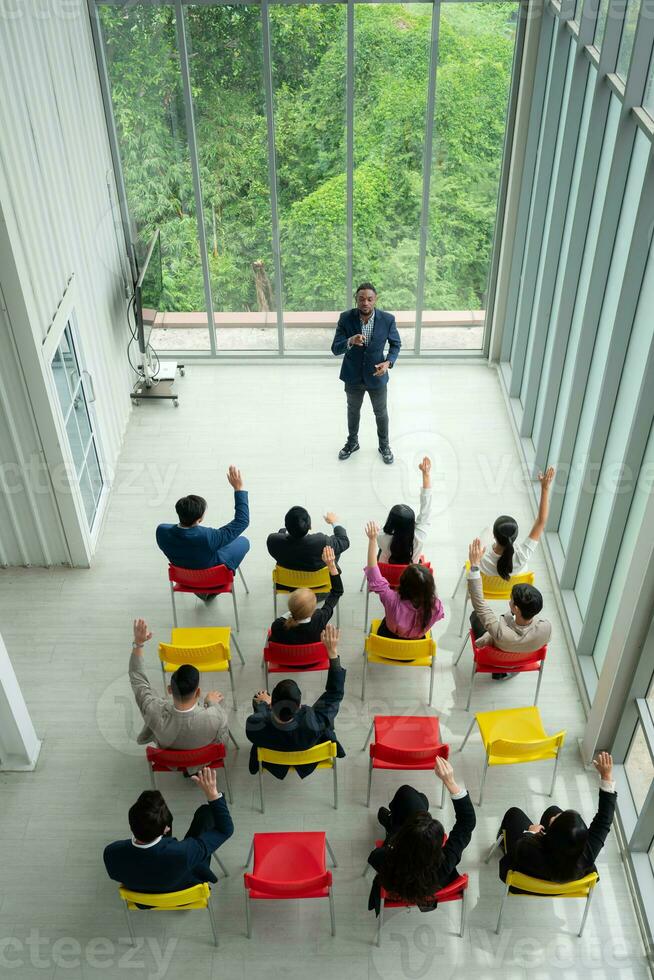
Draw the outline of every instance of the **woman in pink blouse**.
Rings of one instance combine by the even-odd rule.
[[[365,572],[370,590],[378,594],[386,612],[377,635],[397,639],[418,639],[423,637],[432,625],[443,618],[444,612],[441,600],[437,596],[435,582],[432,573],[426,566],[418,564],[409,564],[401,576],[397,592],[393,590],[379,570],[377,562],[377,537],[380,528],[373,522],[366,524],[366,533],[368,537],[368,554]]]

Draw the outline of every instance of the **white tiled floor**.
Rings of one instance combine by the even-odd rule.
[[[360,452],[343,464],[335,457],[344,440],[344,399],[335,364],[276,364],[188,368],[177,411],[168,403],[142,405],[133,411],[98,552],[92,570],[8,570],[0,576],[0,626],[44,746],[36,773],[0,775],[0,974],[19,977],[248,978],[256,973],[289,980],[302,977],[389,980],[428,977],[516,978],[645,977],[648,973],[616,841],[611,837],[599,861],[601,879],[583,940],[575,938],[581,903],[512,899],[500,938],[493,933],[501,887],[495,863],[481,864],[506,805],[522,805],[536,820],[544,808],[551,770],[549,764],[491,770],[474,837],[460,867],[470,874],[468,927],[463,941],[455,936],[459,907],[441,907],[435,914],[389,912],[382,949],[370,947],[374,926],[361,869],[377,832],[375,809],[387,800],[401,777],[375,774],[371,810],[364,809],[367,755],[360,751],[372,713],[426,713],[427,678],[419,672],[371,670],[367,704],[360,703],[363,597],[358,593],[365,552],[363,525],[399,501],[418,502],[418,459],[426,452],[434,459],[435,504],[427,554],[435,567],[447,618],[436,629],[439,650],[434,705],[448,740],[457,748],[467,727],[468,657],[453,671],[462,599],[449,600],[469,539],[501,511],[515,514],[526,534],[532,518],[496,374],[484,366],[400,364],[393,374],[389,397],[395,466],[386,468],[378,455],[370,408],[366,403]],[[127,808],[148,782],[143,751],[133,740],[138,725],[126,676],[132,618],[144,615],[155,633],[147,656],[154,684],[160,684],[155,642],[169,635],[171,615],[164,561],[154,542],[154,526],[173,517],[173,502],[184,492],[200,492],[209,499],[208,521],[222,523],[230,517],[231,493],[223,475],[231,462],[241,466],[250,492],[252,549],[244,565],[251,595],[240,595],[241,641],[247,666],[235,668],[239,709],[231,724],[242,748],[233,761],[235,835],[220,853],[232,874],[213,891],[222,946],[214,950],[205,914],[152,915],[138,924],[148,940],[128,962],[125,926],[115,887],[105,876],[101,856],[104,843],[127,834]],[[342,562],[346,592],[341,609],[343,661],[348,668],[347,693],[336,727],[348,754],[340,768],[341,807],[332,810],[330,776],[319,773],[307,781],[267,782],[267,814],[262,818],[256,807],[256,780],[249,776],[243,726],[252,693],[261,686],[260,659],[264,632],[271,619],[270,560],[265,549],[265,534],[281,525],[287,507],[305,503],[319,528],[326,509],[337,510],[353,542]],[[327,903],[259,903],[254,910],[254,940],[246,940],[241,869],[254,830],[325,829],[340,862],[334,878],[338,935],[330,938]],[[541,553],[533,564],[554,630],[539,703],[547,730],[568,729],[555,798],[593,816],[597,777],[583,771],[575,745],[585,721]],[[505,687],[479,678],[473,709],[530,704],[534,680],[520,677]],[[160,782],[174,814],[176,832],[183,831],[200,799],[196,788],[173,776]],[[182,597],[182,624],[233,623],[228,599],[207,608]],[[477,797],[482,758],[478,738],[472,737],[463,753],[452,757],[459,775]],[[418,776],[412,781],[438,800],[433,778]],[[308,697],[320,694],[319,674],[302,684]]]

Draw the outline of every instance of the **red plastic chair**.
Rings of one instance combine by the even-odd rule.
[[[365,749],[374,731],[375,738],[369,749],[370,753],[367,798],[366,805],[370,806],[370,801],[373,769],[412,771],[434,771],[435,761],[438,756],[448,759],[450,746],[441,742],[439,718],[431,716],[375,716],[363,747]],[[441,782],[441,809],[444,804],[445,786]]]
[[[454,901],[461,901],[461,913],[459,937],[463,938],[465,925],[466,897],[468,885],[468,874],[458,875],[455,880],[436,892],[431,898],[441,904]],[[381,945],[381,933],[383,925],[384,912],[386,908],[411,908],[414,904],[390,895],[382,886],[381,891],[380,914],[379,912],[376,940],[377,947]]]
[[[326,850],[335,868],[337,864],[324,832],[286,832],[282,833],[255,833],[246,863],[247,868],[254,853],[254,864],[252,873],[244,873],[246,905],[247,937],[252,936],[250,900],[329,898],[331,922],[331,934],[335,937],[335,916],[332,886],[332,875],[326,866]]]
[[[201,593],[213,595],[232,594],[236,630],[239,631],[239,625],[238,612],[235,591],[235,577],[233,572],[223,564],[206,569],[186,569],[170,564],[168,569],[173,613],[174,627],[178,626],[177,619],[175,597],[175,593]],[[246,591],[249,591],[241,574]]]
[[[493,646],[476,646],[474,634],[470,629],[470,637],[473,653],[473,661],[470,688],[466,708],[467,712],[470,708],[475,674],[539,672],[535,694],[534,707],[537,703],[547,651],[547,644],[537,650],[508,661],[505,659],[506,655]]]
[[[379,562],[378,567],[381,574],[395,591],[398,588],[400,579],[408,565],[400,565],[396,564]],[[364,632],[367,628],[370,590],[367,584],[367,578],[364,572],[364,579],[362,585],[366,584],[366,594],[364,620]],[[433,572],[431,564],[421,555],[417,563],[423,565]]]
[[[196,749],[186,750],[163,749],[154,746],[146,745],[146,755],[153,788],[157,789],[155,772],[183,772],[190,768],[208,767],[212,769],[223,769],[229,803],[233,802],[226,759],[228,753],[224,743],[212,743]],[[237,749],[239,747],[230,732],[230,737]]]
[[[269,640],[263,651],[263,667],[265,675],[265,685],[268,689],[268,673],[286,673],[320,671],[329,670],[329,658],[327,649],[322,642],[302,645],[281,644]]]

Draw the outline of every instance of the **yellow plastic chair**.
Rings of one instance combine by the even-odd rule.
[[[481,573],[483,595],[487,601],[510,600],[513,586],[519,584],[534,584],[535,577],[533,572],[529,571],[512,576],[508,581],[498,576],[491,576]],[[463,634],[465,625],[467,608],[470,600],[466,581],[466,590],[459,634]],[[452,599],[454,598],[462,580],[470,569],[470,562],[466,561],[463,567],[456,586],[452,594]],[[469,637],[466,632],[464,643],[455,662],[457,664],[467,644]]]
[[[181,664],[192,664],[202,673],[217,672],[228,672],[231,686],[234,710],[237,708],[236,696],[231,663],[230,641],[233,640],[242,664],[244,662],[242,653],[231,633],[231,627],[208,627],[206,628],[173,628],[171,635],[171,643],[159,643],[159,654],[165,691],[167,686],[166,674],[174,672]]]
[[[338,808],[337,750],[336,742],[326,741],[304,751],[286,752],[257,747],[257,751],[261,814],[265,812],[263,777],[264,768],[263,763],[267,763],[287,766],[294,770],[297,766],[317,763],[317,769],[331,769],[333,773],[334,808]]]
[[[427,632],[423,639],[410,640],[394,639],[377,635],[382,620],[372,620],[370,632],[366,639],[363,654],[364,661],[361,696],[364,701],[368,663],[372,663],[396,666],[421,667],[429,668],[430,672],[429,703],[431,705],[432,701],[436,655],[436,643],[432,637],[431,630]]]
[[[317,597],[327,595],[331,589],[331,582],[328,570],[326,566],[316,572],[311,572],[289,569],[276,565],[272,571],[274,615],[277,619],[277,594],[283,594],[287,596],[290,592],[300,588],[310,589]],[[339,605],[336,605],[336,625],[340,627],[340,618]]]
[[[554,759],[554,769],[549,796],[553,795],[560,751],[565,740],[566,730],[561,731],[553,735],[548,735],[543,727],[539,709],[534,706],[477,713],[471,723],[459,751],[462,751],[475,724],[478,724],[480,733],[486,754],[485,764],[480,787],[479,807],[481,806],[485,779],[489,766],[517,764]]]
[[[201,883],[183,890],[166,893],[143,893],[132,891],[121,886],[119,888],[119,894],[124,903],[126,917],[131,943],[135,945],[135,936],[130,915],[130,911],[185,911],[199,909],[206,909],[209,915],[215,945],[219,946],[217,929],[213,911],[210,900],[211,896],[211,891],[208,883]],[[148,906],[148,909],[140,909],[139,906]]]
[[[568,883],[557,883],[536,878],[511,870],[507,873],[506,888],[500,907],[495,933],[499,935],[505,902],[508,895],[512,894],[511,889],[516,888],[523,892],[528,892],[528,897],[573,898],[585,898],[586,900],[578,937],[582,936],[586,922],[593,892],[596,885],[599,880],[598,872],[592,872],[584,877]]]

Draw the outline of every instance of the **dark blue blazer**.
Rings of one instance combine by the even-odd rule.
[[[354,345],[347,349],[347,339],[361,332],[359,311],[355,308],[342,313],[339,319],[332,347],[332,353],[336,355],[345,354],[339,378],[347,384],[364,384],[366,388],[378,388],[388,383],[389,377],[387,372],[379,378],[374,376],[375,365],[387,360],[393,366],[399,354],[401,342],[394,315],[376,308],[373,333],[369,345],[362,347]],[[388,344],[388,354],[384,352]]]
[[[165,836],[155,845],[149,848],[140,848],[133,845],[131,839],[118,841],[108,845],[104,852],[104,861],[109,877],[131,890],[149,893],[163,893],[185,889],[206,881],[216,882],[216,878],[209,866],[212,853],[232,835],[234,827],[224,796],[209,803],[214,820],[214,829],[203,832],[199,837],[180,840]]]

